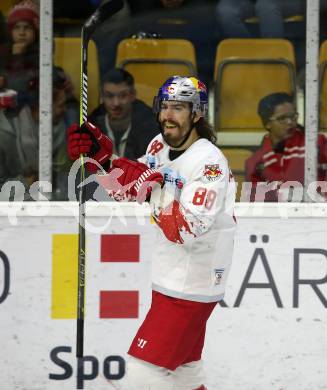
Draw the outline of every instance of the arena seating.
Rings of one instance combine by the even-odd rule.
[[[187,40],[177,39],[123,39],[119,44],[117,49],[116,66],[123,68],[129,72],[134,76],[137,93],[138,97],[152,107],[153,98],[156,94],[161,84],[170,76],[175,75],[196,76],[197,71],[196,66],[195,51],[191,42]]]
[[[54,64],[63,68],[70,77],[74,88],[74,93],[77,99],[79,99],[80,92],[81,44],[81,38],[77,37],[56,37],[54,40]],[[100,97],[100,81],[98,60],[97,49],[94,41],[90,40],[88,48],[88,112],[91,113],[93,109],[99,105]]]
[[[232,172],[236,182],[238,183],[237,189],[236,200],[240,200],[242,185],[245,179],[245,161],[252,155],[252,151],[247,149],[235,148],[222,148],[221,149],[227,159],[229,163],[230,168]]]
[[[215,128],[219,131],[256,132],[264,130],[260,119],[257,113],[257,106],[260,99],[267,94],[281,91],[296,95],[295,55],[293,46],[290,41],[279,39],[225,39],[218,44],[216,53],[214,77],[215,83]]]
[[[1,0],[1,4],[0,9],[2,13],[6,16],[7,16],[11,8],[14,7],[17,2],[18,1],[10,0]]]

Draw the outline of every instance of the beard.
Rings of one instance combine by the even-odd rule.
[[[184,128],[176,122],[172,121],[164,121],[160,123],[160,131],[164,140],[170,147],[174,148],[178,148],[186,142],[186,141],[189,137],[192,131],[193,127],[194,126],[190,125],[187,131],[183,132],[183,134],[181,134],[181,130]],[[172,125],[176,126],[176,131],[174,134],[170,133],[169,132],[165,134],[165,130],[164,128],[167,122]]]
[[[177,144],[179,143],[180,135],[179,137],[179,132],[180,128],[181,128],[179,124],[173,121],[162,121],[164,122],[160,123],[160,128],[162,136],[164,140],[168,145],[173,147]],[[165,127],[168,122],[170,125],[174,125],[177,131],[177,134],[171,134],[168,129],[168,133],[166,132],[165,131]]]

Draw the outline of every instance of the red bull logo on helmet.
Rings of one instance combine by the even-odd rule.
[[[194,77],[190,77],[190,79],[194,85],[198,93],[199,92],[205,92],[205,94],[207,90],[205,84],[199,80]]]
[[[222,174],[222,170],[220,169],[219,164],[208,164],[207,166],[206,164],[203,173],[204,177],[209,181],[214,181],[218,179]]]
[[[174,94],[175,92],[175,87],[173,85],[169,85],[167,88],[168,95],[169,94]]]

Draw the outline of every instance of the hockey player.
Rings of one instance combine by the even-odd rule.
[[[110,169],[108,164],[112,151],[111,141],[90,123],[84,123],[82,133],[77,125],[69,128],[68,145],[69,153],[74,160],[83,152],[101,163],[118,184],[107,182],[106,186],[110,195],[119,200],[124,199],[141,201],[145,198],[150,201],[152,212],[158,232],[152,267],[152,304],[128,351],[131,357],[127,365],[126,390],[205,390],[201,358],[205,335],[206,323],[217,302],[223,298],[227,278],[231,263],[235,228],[236,223],[233,212],[235,196],[235,184],[226,159],[222,153],[214,144],[215,138],[211,128],[205,120],[208,99],[205,85],[195,78],[175,76],[170,78],[162,85],[154,101],[154,105],[161,131],[150,143],[144,156],[137,161],[120,158],[113,161]],[[95,171],[96,163],[88,168]]]

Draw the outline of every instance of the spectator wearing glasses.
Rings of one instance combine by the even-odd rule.
[[[298,115],[292,97],[286,93],[281,92],[271,94],[264,97],[260,100],[258,107],[258,113],[265,128],[268,132],[264,137],[260,147],[246,162],[245,170],[246,172],[246,181],[253,183],[250,200],[267,201],[272,201],[285,200],[279,190],[281,184],[287,182],[296,182],[303,187],[304,181],[305,134],[303,127],[297,123]],[[322,134],[318,134],[318,173],[317,180],[326,180],[327,154],[327,138]],[[258,190],[258,183],[271,183],[271,191],[261,194]]]

